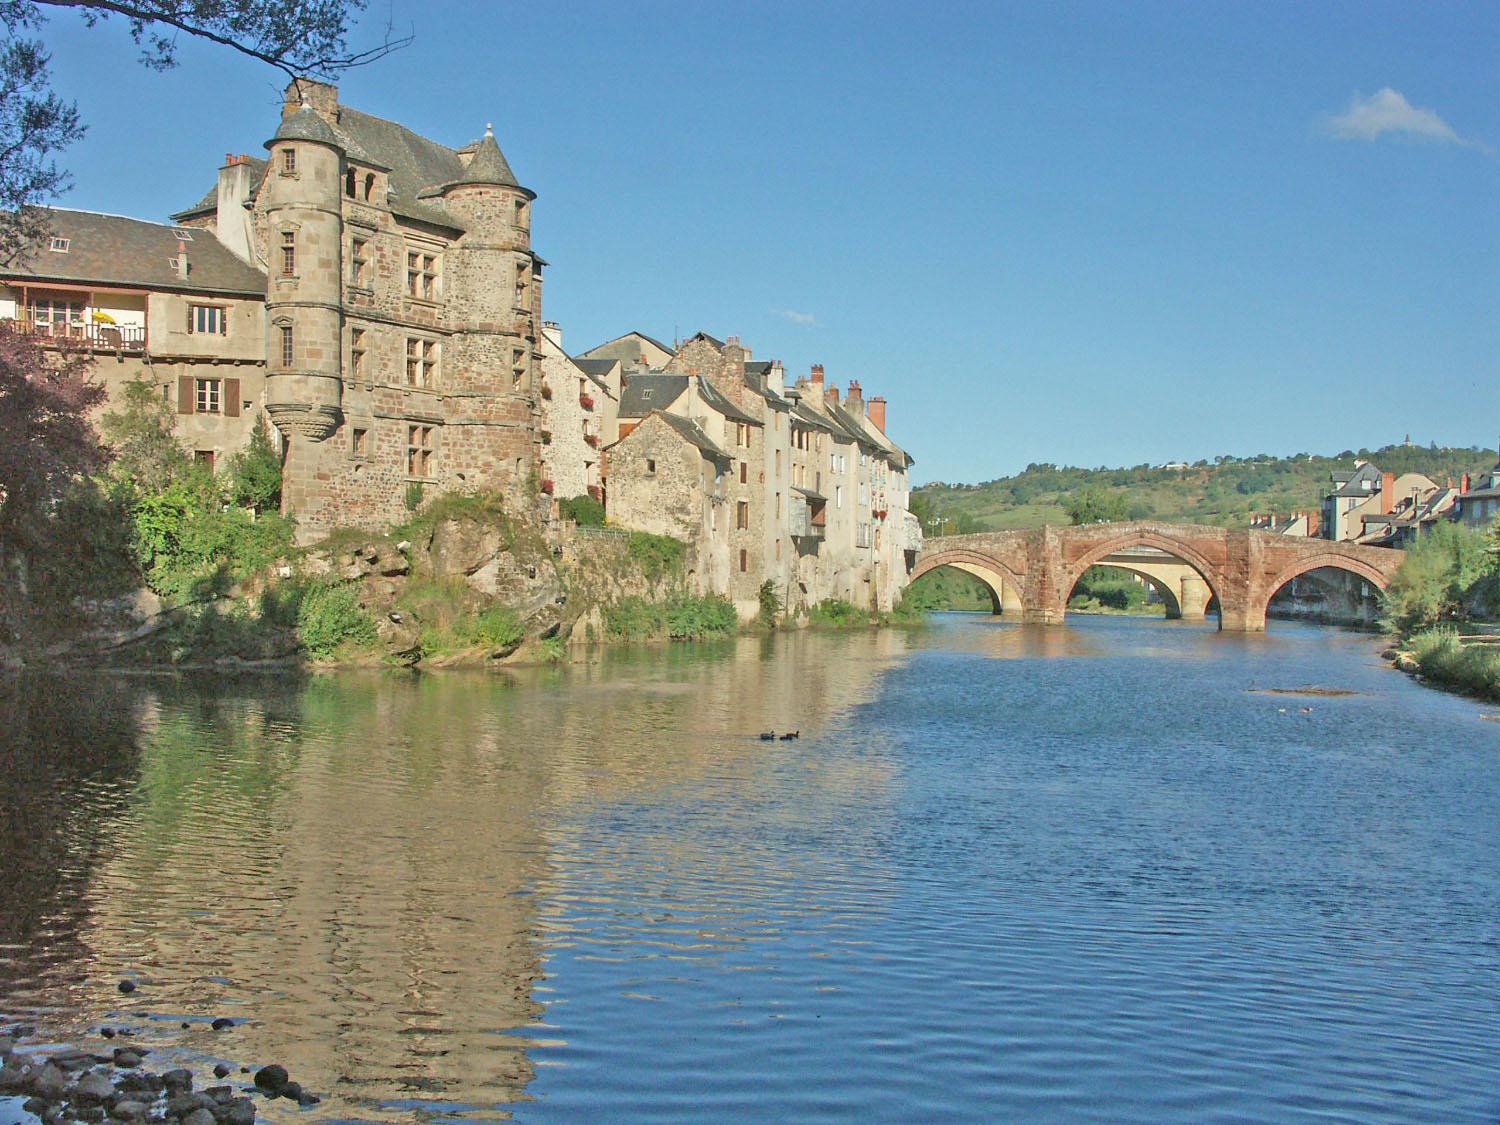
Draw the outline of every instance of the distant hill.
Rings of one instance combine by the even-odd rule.
[[[1333,457],[1301,453],[1286,457],[1222,457],[1175,467],[1142,465],[1126,469],[1087,469],[1034,463],[1017,475],[977,484],[932,483],[913,491],[912,509],[922,519],[924,534],[932,535],[937,520],[947,533],[1069,524],[1066,501],[1076,491],[1093,485],[1123,497],[1130,519],[1154,518],[1224,526],[1246,526],[1252,513],[1284,515],[1293,511],[1319,511],[1333,471],[1353,471],[1356,459],[1371,461],[1382,471],[1424,473],[1439,484],[1491,468],[1496,462],[1495,450],[1397,444],[1374,450],[1344,451]]]

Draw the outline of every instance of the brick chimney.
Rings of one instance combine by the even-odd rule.
[[[813,364],[811,367],[811,382],[821,385],[824,383],[824,368],[822,364]]]
[[[844,407],[857,417],[865,414],[865,410],[860,383],[856,380],[850,380],[848,391],[843,403]]]
[[[179,239],[178,244],[176,264],[177,274],[180,279],[186,280],[189,275],[189,264],[188,253],[185,241]]]
[[[1470,474],[1466,472],[1462,474],[1460,479],[1461,483],[1461,492],[1466,493],[1470,491]]]
[[[838,405],[840,398],[837,384],[828,384],[825,390],[825,400],[834,405]]]
[[[886,399],[880,395],[869,399],[867,413],[871,421],[881,433],[885,433],[886,419]]]
[[[1389,514],[1393,511],[1394,503],[1394,484],[1395,476],[1393,472],[1387,471],[1381,473],[1381,491],[1380,514]]]

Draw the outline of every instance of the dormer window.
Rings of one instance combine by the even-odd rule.
[[[70,239],[62,237],[52,237],[50,241],[50,249],[52,252],[65,253],[69,251]]]
[[[281,170],[282,174],[294,174],[296,171],[296,154],[294,149],[290,148],[285,148],[281,150]]]

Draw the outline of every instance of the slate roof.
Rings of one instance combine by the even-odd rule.
[[[462,231],[462,224],[448,214],[439,197],[441,187],[457,183],[495,183],[518,188],[534,198],[534,194],[519,185],[491,135],[487,147],[483,138],[459,151],[429,139],[401,125],[340,104],[337,124],[331,127],[309,108],[301,108],[281,122],[273,141],[318,130],[303,118],[310,114],[330,134],[331,142],[320,137],[305,138],[336,144],[355,162],[387,171],[389,183],[388,204],[396,215]],[[176,214],[181,217],[204,212],[217,204],[217,186],[193,208]],[[467,169],[459,152],[473,150],[474,157]],[[258,161],[257,173],[263,173],[265,161]],[[476,179],[466,179],[471,170]]]
[[[793,400],[778,394],[770,389],[768,377],[773,365],[772,361],[746,361],[744,382],[755,392],[762,397],[775,408],[789,411],[793,405]]]
[[[1331,476],[1333,483],[1340,485],[1329,496],[1340,497],[1352,496],[1367,497],[1377,489],[1381,482],[1381,472],[1372,464],[1367,462],[1351,473],[1334,472]],[[1363,481],[1371,482],[1371,488],[1360,487]]]
[[[621,418],[643,418],[657,409],[664,409],[672,404],[687,388],[689,377],[685,375],[634,375],[627,378],[621,391],[617,416]]]
[[[217,213],[218,185],[217,180],[199,201],[189,208],[173,213],[168,217],[178,221],[201,215]],[[264,158],[245,156],[241,162],[250,168],[252,185],[249,199],[253,201],[257,195],[267,162]]]
[[[738,422],[759,426],[763,426],[763,422],[744,411],[719,391],[709,379],[701,379],[699,384],[702,397],[708,406],[724,416]]]
[[[820,493],[814,490],[794,485],[790,487],[792,491],[800,494],[809,499],[826,503],[827,497]]]
[[[1,275],[11,278],[158,290],[237,295],[265,299],[267,275],[238,259],[208,231],[179,228],[121,216],[54,208],[49,214],[53,236],[69,239],[66,253],[40,249],[27,262],[10,264]],[[184,280],[169,261],[177,256],[179,238],[184,232],[192,238],[186,242],[190,275]]]
[[[279,141],[303,141],[319,143],[335,147],[341,146],[331,127],[304,102],[295,112],[283,118],[277,130],[264,147],[269,148]]]
[[[801,402],[796,402],[791,409],[793,420],[807,426],[831,433],[835,432],[835,428],[829,420]]]
[[[598,379],[608,374],[620,361],[616,359],[605,359],[575,358],[571,361],[581,370],[592,377]]]
[[[732,460],[732,456],[711,440],[701,428],[688,419],[659,410],[651,413],[660,418],[678,434],[705,453],[719,460]]]

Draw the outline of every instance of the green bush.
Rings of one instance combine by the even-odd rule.
[[[655,582],[663,577],[680,574],[685,554],[686,543],[670,536],[632,531],[627,542],[627,555],[637,563],[648,581]]]
[[[812,625],[826,627],[844,627],[869,623],[870,615],[850,602],[833,598],[819,602],[809,608],[809,620]]]
[[[758,591],[759,611],[759,619],[762,625],[768,628],[775,628],[783,609],[783,601],[773,580],[768,579],[763,582]]]
[[[353,592],[348,586],[319,584],[310,586],[303,592],[298,608],[297,621],[298,633],[304,647],[310,656],[321,659],[332,655],[337,648],[346,643],[367,646],[375,643],[376,633],[374,621],[358,605]]]
[[[470,634],[472,644],[480,644],[493,650],[512,647],[520,642],[524,634],[522,622],[516,610],[498,606],[483,609],[473,618]]]
[[[633,641],[667,638],[675,640],[688,640],[732,633],[738,624],[733,604],[723,598],[712,596],[697,597],[684,594],[662,601],[651,601],[635,597],[625,598],[603,609],[606,635],[616,640]]]
[[[247,448],[230,461],[231,497],[236,505],[250,508],[259,513],[273,512],[279,509],[282,484],[282,471],[281,460],[274,448],[265,415],[258,418]]]
[[[1500,699],[1500,647],[1490,644],[1471,642],[1466,643],[1455,627],[1438,626],[1415,634],[1407,640],[1407,651],[1424,675],[1431,680],[1486,698]]]
[[[559,509],[563,518],[571,520],[579,526],[592,527],[603,527],[605,520],[605,509],[603,503],[586,494],[560,500]]]
[[[1442,621],[1461,621],[1467,617],[1467,604],[1471,595],[1495,569],[1495,560],[1483,535],[1454,523],[1442,522],[1427,531],[1410,547],[1384,593],[1382,623],[1387,630],[1399,636],[1408,636]]]

